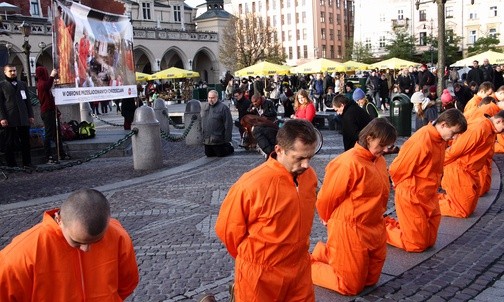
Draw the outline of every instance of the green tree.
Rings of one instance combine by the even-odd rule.
[[[459,48],[460,42],[462,41],[462,37],[458,36],[450,31],[446,31],[445,50],[445,62],[447,66],[452,64],[461,59],[462,59],[462,53]],[[432,61],[435,65],[438,60],[438,41],[437,37],[430,37],[430,36],[426,38],[426,45],[430,45],[432,52]],[[431,52],[430,50],[426,52],[423,52],[421,58],[422,62],[431,62]]]
[[[477,39],[473,45],[468,47],[468,52],[469,56],[470,56],[484,52],[490,50],[498,52],[502,52],[501,51],[498,47],[499,43],[500,43],[500,39],[498,38],[499,34],[497,32],[497,34],[486,36],[488,37],[481,37]]]
[[[352,60],[368,64],[374,62],[374,60],[370,47],[367,45],[365,45],[361,42],[357,42],[353,44],[353,48],[351,54],[351,56]]]
[[[390,39],[385,47],[389,54],[385,56],[385,59],[392,58],[394,57],[406,60],[413,61],[415,57],[415,38],[411,35],[404,29],[394,29],[394,35],[395,35],[394,39]]]
[[[252,13],[248,13],[244,18],[232,17],[223,33],[222,42],[219,53],[219,58],[222,64],[232,70],[238,70],[252,65],[260,61],[267,61],[272,63],[281,64],[285,63],[286,56],[281,45],[278,41],[275,29],[268,24],[264,22],[262,18]]]

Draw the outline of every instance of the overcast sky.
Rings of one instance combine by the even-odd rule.
[[[198,5],[206,2],[203,0],[185,0],[185,3],[190,6],[194,8]]]

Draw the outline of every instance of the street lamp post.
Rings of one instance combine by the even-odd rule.
[[[22,46],[24,53],[26,57],[26,62],[27,70],[26,68],[27,74],[27,83],[28,87],[32,86],[31,76],[30,55],[31,46],[29,43],[29,37],[31,33],[31,25],[24,21],[21,25],[21,30],[24,36],[24,42]]]

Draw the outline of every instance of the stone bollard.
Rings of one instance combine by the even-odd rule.
[[[196,119],[192,126],[192,127],[186,137],[186,145],[199,145],[203,144],[203,140],[201,120],[201,105],[200,101],[196,100],[191,100],[187,103],[184,115],[184,123],[186,130],[192,122],[194,115]]]
[[[93,119],[91,115],[92,111],[91,107],[89,102],[81,102],[80,105],[80,115],[81,121],[85,121],[91,123],[93,122]]]
[[[161,145],[160,126],[158,121],[155,117],[154,111],[151,107],[145,106],[141,106],[135,110],[134,119],[132,124],[132,128],[138,128],[138,133],[132,136],[132,147],[134,170],[148,170],[157,169],[162,166],[162,158]]]
[[[170,129],[168,109],[163,98],[157,98],[154,102],[154,107],[153,105],[155,116],[155,118],[159,121],[161,130],[168,134],[170,133]]]

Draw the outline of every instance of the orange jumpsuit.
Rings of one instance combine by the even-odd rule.
[[[386,209],[390,187],[385,159],[381,156],[376,158],[366,149],[356,143],[354,148],[350,149],[331,161],[327,166],[324,181],[318,195],[317,208],[320,218],[327,223],[328,238],[326,244],[319,241],[312,252],[312,276],[314,284],[331,289],[345,295],[356,295],[362,291],[364,287],[376,284],[379,280],[386,256],[386,236],[383,215]]]
[[[42,222],[14,238],[12,242],[0,252],[0,301],[54,301],[58,302],[69,301],[122,301],[133,292],[139,281],[138,269],[132,242],[129,236],[117,220],[111,219],[104,237],[99,241],[91,245],[89,251],[85,252],[70,246],[63,236],[61,229],[52,217],[58,209],[45,212]]]
[[[390,166],[389,172],[395,185],[395,204],[398,221],[392,218],[386,218],[387,242],[392,245],[410,252],[421,252],[435,244],[441,217],[437,192],[441,182],[446,144],[433,124],[429,124],[416,132],[405,142],[397,156]]]
[[[497,139],[495,143],[494,150],[495,153],[504,153],[504,134],[497,134]]]
[[[470,117],[473,113],[474,111],[478,109],[478,107],[482,100],[482,98],[476,94],[467,102],[467,103],[465,107],[464,108],[464,115],[466,118],[466,119]]]
[[[439,194],[441,215],[445,216],[460,217],[464,218],[468,217],[472,214],[476,207],[481,188],[480,179],[478,173],[487,162],[487,158],[493,154],[493,149],[496,137],[495,128],[491,120],[487,118],[483,118],[479,122],[468,125],[468,130],[454,140],[452,145],[446,152],[444,166],[444,174],[441,185],[446,192]]]
[[[231,188],[223,202],[216,223],[216,234],[220,238],[235,261],[235,301],[257,302],[270,301],[315,301],[313,284],[311,279],[309,245],[309,241],[315,209],[317,179],[314,169],[310,168],[296,178],[271,156],[267,161],[256,168],[244,174]]]
[[[486,163],[478,173],[480,181],[480,191],[479,196],[486,194],[490,189],[491,185],[492,165],[493,151],[488,157]],[[490,103],[481,106],[477,108],[467,121],[472,124],[472,123],[476,123],[485,118],[485,115],[493,116],[499,112],[500,108],[494,103]],[[499,133],[498,136],[502,136]]]

